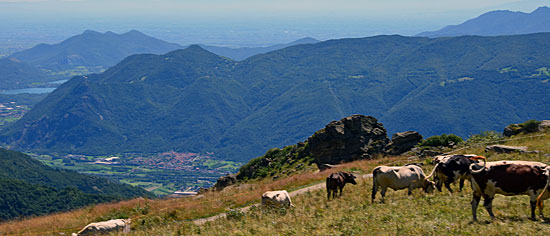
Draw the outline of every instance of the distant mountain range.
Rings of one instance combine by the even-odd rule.
[[[148,36],[138,31],[133,30],[123,34],[117,34],[112,32],[100,33],[92,30],[88,30],[83,33],[69,38],[60,43],[52,45],[41,44],[29,49],[8,56],[25,62],[42,69],[50,70],[55,72],[73,69],[79,66],[91,68],[105,69],[119,62],[126,57],[134,54],[147,53],[162,54],[182,47],[178,44],[170,43]]]
[[[53,169],[22,153],[7,150],[0,148],[0,221],[22,216],[39,215],[61,211],[65,211],[93,204],[143,196],[152,197],[152,194],[142,189],[125,184],[116,183],[106,179],[76,173],[72,171]]]
[[[134,30],[121,34],[110,32],[103,33],[88,30],[83,33],[69,38],[60,43],[51,45],[41,44],[23,51],[14,53],[7,58],[0,60],[0,90],[28,87],[42,85],[39,83],[68,78],[74,76],[101,72],[131,55],[148,53],[157,54],[163,54],[174,50],[188,47],[173,43],[169,43],[146,35],[138,31]],[[304,38],[287,44],[280,44],[267,47],[255,47],[233,48],[201,45],[206,49],[216,54],[236,60],[242,60],[251,56],[299,44],[313,43],[320,42],[312,38]]]
[[[268,148],[292,144],[303,140],[330,121],[354,114],[363,114],[378,117],[390,132],[416,130],[426,137],[443,133],[453,133],[464,136],[486,130],[497,130],[508,124],[531,119],[547,119],[550,115],[547,102],[550,98],[550,32],[525,35],[492,37],[470,36],[431,39],[420,37],[382,36],[352,39],[331,40],[313,44],[298,45],[254,56],[239,62],[215,55],[196,45],[162,55],[143,54],[131,56],[101,74],[75,77],[52,93],[16,123],[3,131],[0,140],[17,149],[45,152],[100,154],[131,152],[160,152],[169,150],[192,152],[214,152],[217,157],[242,161],[261,154]]]
[[[447,26],[440,30],[420,33],[416,36],[429,37],[460,36],[465,35],[497,36],[500,35],[512,35],[545,32],[550,32],[550,7],[540,7],[531,13],[515,12],[504,10],[492,11],[458,25],[453,25]]]

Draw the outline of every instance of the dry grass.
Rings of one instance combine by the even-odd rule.
[[[527,197],[507,197],[499,196],[495,199],[494,207],[497,220],[493,222],[472,223],[469,203],[471,190],[467,186],[464,193],[449,195],[446,191],[427,196],[417,190],[410,198],[405,191],[388,191],[386,204],[370,204],[371,181],[365,181],[355,186],[346,186],[343,198],[327,202],[324,189],[297,196],[292,200],[297,207],[291,210],[279,212],[263,212],[254,208],[245,215],[233,210],[228,219],[222,219],[196,227],[190,220],[217,214],[257,202],[264,191],[282,189],[292,190],[324,181],[329,172],[303,173],[274,181],[269,179],[228,188],[222,192],[206,193],[204,197],[162,200],[151,200],[139,199],[117,203],[99,205],[69,212],[0,224],[0,234],[37,235],[55,235],[59,232],[67,233],[74,232],[88,223],[103,219],[115,218],[123,216],[132,218],[133,235],[301,235],[305,234],[318,235],[405,235],[478,234],[482,232],[489,235],[512,234],[546,234],[550,232],[550,226],[537,221],[528,221],[529,207]],[[546,153],[550,153],[550,134],[545,137],[536,137],[510,141],[505,144],[527,146],[532,150],[540,150],[540,154],[500,154],[484,153],[484,146],[470,148],[462,150],[458,153],[474,153],[487,156],[489,160],[528,160],[548,162],[550,158]],[[383,164],[400,165],[408,162],[405,157],[393,157],[347,163],[332,171],[349,170],[359,173],[370,173],[375,166]],[[479,209],[479,217],[482,221],[488,219],[486,211]],[[432,166],[425,166],[425,172],[431,171]]]
[[[159,200],[137,199],[121,202],[96,205],[73,211],[15,221],[0,223],[0,234],[15,235],[56,235],[60,232],[69,233],[77,231],[88,223],[113,218],[123,218],[130,217],[138,227],[149,228],[168,222],[188,221],[194,219],[210,216],[236,208],[256,203],[263,192],[271,190],[286,189],[290,191],[324,181],[327,176],[327,172],[312,172],[291,176],[274,181],[268,179],[249,183],[239,186],[230,187],[221,192],[215,192],[207,193],[198,198],[163,199]],[[345,164],[330,171],[351,170],[360,173],[367,173],[380,163],[396,160],[400,158],[386,158],[378,160],[366,160]]]

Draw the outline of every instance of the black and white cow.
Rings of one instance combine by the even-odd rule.
[[[530,198],[531,214],[531,218],[535,220],[535,213],[537,202],[537,197],[539,197],[539,206],[542,206],[542,201],[548,198],[548,194],[544,194],[543,190],[548,183],[548,167],[545,163],[525,161],[504,161],[486,162],[485,158],[481,156],[477,156],[472,158],[477,160],[482,158],[484,165],[474,164],[470,166],[471,179],[473,192],[473,198],[471,202],[473,218],[477,222],[477,216],[476,211],[481,198],[484,197],[484,205],[491,218],[495,218],[492,209],[492,204],[495,194],[501,194],[506,196],[523,195],[528,195]],[[540,216],[543,217],[542,209],[540,208]]]
[[[432,160],[435,165],[433,170],[427,178],[429,179],[433,174],[434,178],[434,181],[438,190],[442,193],[442,185],[444,184],[447,189],[452,193],[453,192],[450,185],[458,180],[459,180],[459,191],[462,191],[464,185],[464,181],[470,178],[470,174],[469,169],[470,165],[477,162],[477,161],[469,159],[478,155],[472,154],[458,154],[456,155],[449,155],[437,156]]]

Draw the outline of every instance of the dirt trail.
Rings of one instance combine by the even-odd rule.
[[[288,194],[292,197],[311,191],[322,189],[325,187],[325,183],[320,183],[318,184],[306,187],[290,192]],[[222,213],[217,215],[205,218],[202,218],[194,220],[193,219],[193,223],[197,225],[201,225],[218,219],[224,218],[228,215],[226,213]],[[253,207],[259,207],[261,203],[257,203],[252,205],[241,208],[237,208],[242,212],[246,212],[248,211]],[[366,174],[361,176],[361,179],[365,179],[373,177],[372,176],[372,174]]]

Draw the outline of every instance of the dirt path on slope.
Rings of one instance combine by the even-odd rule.
[[[325,183],[321,183],[306,187],[290,192],[288,194],[292,197],[311,191],[322,189],[325,187]],[[200,225],[204,224],[208,222],[214,221],[218,219],[224,218],[228,215],[226,213],[222,213],[217,215],[205,218],[203,218],[197,219],[192,221],[196,225]],[[253,207],[259,207],[261,203],[257,203],[252,205],[241,208],[236,208],[242,212],[247,212]],[[359,177],[362,179],[372,178],[372,174],[366,174]]]

